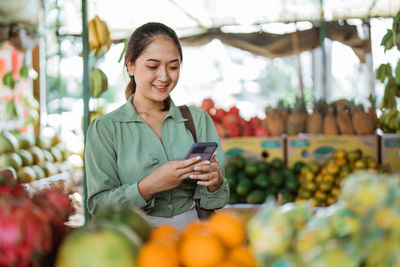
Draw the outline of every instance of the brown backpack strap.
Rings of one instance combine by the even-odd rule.
[[[195,128],[193,119],[191,113],[189,109],[186,105],[180,105],[179,108],[183,118],[187,119],[187,121],[185,121],[185,125],[186,127],[191,133],[196,144],[197,142],[197,136]]]
[[[191,113],[189,109],[186,105],[180,105],[179,108],[182,115],[182,117],[187,119],[187,121],[185,121],[185,126],[191,133],[196,144],[197,142],[197,136],[195,128],[193,119]],[[198,214],[198,216],[200,220],[204,220],[208,219],[211,215],[215,213],[216,212],[212,209],[213,210],[208,210],[201,207],[200,206],[200,201],[199,199],[195,199],[195,207]]]

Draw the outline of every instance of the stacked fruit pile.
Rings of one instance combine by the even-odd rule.
[[[322,165],[314,161],[309,163],[302,167],[298,177],[300,185],[297,200],[300,201],[307,199],[312,199],[315,206],[326,206],[335,203],[340,192],[341,184],[346,177],[353,172],[368,170],[372,172],[383,172],[384,170],[372,156],[363,156],[357,151],[353,151],[347,152],[343,150],[338,150]]]
[[[400,219],[399,207],[400,195],[400,176],[383,177],[377,174],[360,172],[350,175],[344,182],[338,203],[326,208],[321,208],[314,213],[309,203],[290,203],[283,206],[278,206],[271,200],[261,207],[257,215],[252,218],[248,225],[250,247],[255,255],[259,266],[398,266],[400,262],[398,254],[400,247],[399,237],[400,233],[399,223]]]
[[[210,115],[214,122],[219,135],[222,138],[230,137],[251,136],[268,136],[269,134],[266,128],[262,124],[262,120],[256,116],[251,118],[249,121],[240,116],[239,109],[235,106],[233,106],[227,111],[221,108],[216,108],[214,103],[211,98],[207,98],[203,100],[200,108],[205,111]]]
[[[169,225],[161,225],[155,228],[151,234],[150,240],[144,245],[139,253],[138,260],[138,267],[155,267],[164,266],[177,267],[181,266],[192,267],[235,266],[240,267],[255,267],[256,263],[254,258],[246,243],[246,232],[245,226],[239,217],[237,217],[234,213],[220,212],[211,216],[209,220],[198,222],[200,221],[190,223],[181,231]]]
[[[0,266],[18,266],[22,267],[33,266],[52,266],[52,264],[48,264],[57,249],[59,243],[69,230],[64,224],[73,210],[72,206],[68,198],[68,196],[55,189],[47,189],[36,192],[31,198],[21,184],[17,183],[12,170],[8,169],[2,169],[0,174]]]
[[[279,101],[276,108],[266,107],[266,117],[263,121],[263,125],[268,129],[269,133],[273,136],[281,135],[285,133],[289,135],[296,135],[300,133],[335,135],[366,135],[373,134],[377,128],[378,121],[376,113],[376,100],[373,96],[369,96],[370,106],[367,111],[362,104],[356,105],[354,101],[349,101],[341,99],[328,104],[324,98],[313,102],[313,109],[312,113],[308,113],[306,106],[305,99],[300,97],[296,98],[296,101],[292,107],[285,105],[283,101]]]
[[[296,168],[292,169],[284,167],[283,161],[277,157],[268,162],[261,160],[246,160],[242,155],[234,155],[229,157],[228,157],[226,166],[225,167],[225,176],[230,188],[230,204],[240,203],[255,204],[260,204],[264,202],[266,198],[271,196],[275,198],[278,194],[282,194],[282,200],[284,203],[294,201],[298,188],[298,181],[296,176],[299,169],[300,163],[296,164]]]
[[[71,164],[67,161],[68,153],[64,146],[56,135],[52,137],[36,136],[25,134],[18,132],[3,132],[0,136],[0,168],[9,167],[14,168],[21,183],[27,183],[39,179],[52,176],[56,174],[70,170],[72,168]]]

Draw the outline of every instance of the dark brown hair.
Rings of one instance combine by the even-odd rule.
[[[125,53],[125,66],[127,67],[128,62],[134,63],[137,59],[151,42],[157,37],[161,36],[165,36],[171,39],[175,44],[179,51],[181,62],[183,58],[182,53],[182,48],[178,37],[175,31],[169,27],[161,23],[153,22],[149,22],[137,28],[132,34],[128,42]],[[127,100],[136,90],[136,85],[134,77],[130,75],[130,81],[125,90],[125,96]],[[170,105],[170,96],[164,102],[164,110],[168,110]]]

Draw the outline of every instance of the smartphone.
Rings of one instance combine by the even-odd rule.
[[[184,159],[188,159],[193,157],[200,156],[202,161],[203,160],[210,160],[210,159],[212,155],[216,150],[218,146],[219,145],[215,142],[199,142],[193,144],[187,153]]]

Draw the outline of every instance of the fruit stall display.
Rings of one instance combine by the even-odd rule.
[[[216,212],[209,219],[190,223],[180,230],[171,225],[151,226],[146,215],[140,209],[115,206],[104,207],[93,218],[88,225],[72,231],[64,239],[58,251],[55,264],[56,267],[77,266],[83,262],[91,266],[107,267],[112,266],[131,266],[146,267],[173,266],[200,267],[223,266],[249,267],[254,266],[397,266],[400,262],[398,252],[400,245],[398,237],[400,218],[398,209],[400,198],[400,176],[388,175],[360,171],[352,174],[344,181],[337,202],[329,207],[313,208],[311,201],[303,201],[278,205],[275,199],[268,198],[253,217],[246,224],[237,213],[223,209]]]
[[[371,156],[362,156],[358,150],[347,152],[344,150],[338,150],[322,164],[316,161],[308,162],[301,167],[298,177],[299,187],[296,201],[299,201],[311,199],[312,205],[319,207],[331,205],[336,202],[341,190],[341,186],[344,180],[352,173],[363,171],[368,171],[374,173],[382,173],[386,172],[385,168],[381,165]]]
[[[240,155],[235,155],[227,158],[227,163],[225,167],[225,176],[230,188],[230,204],[242,203],[251,204],[261,204],[270,196],[276,197],[281,193],[283,203],[294,201],[297,195],[298,185],[298,180],[297,178],[298,172],[295,168],[299,169],[298,165],[294,168],[290,169],[284,166],[284,162],[278,158],[271,159],[270,161],[247,159]]]
[[[17,175],[18,181],[22,183],[29,183],[38,180],[56,175],[60,173],[72,171],[77,167],[69,160],[72,155],[66,148],[59,138],[55,135],[51,137],[43,136],[36,136],[20,132],[21,131],[14,131],[12,132],[3,132],[0,138],[0,168],[4,168],[9,167],[14,169]],[[77,158],[76,154],[71,158]]]
[[[235,213],[222,211],[213,214],[208,220],[192,222],[180,230],[171,225],[165,224],[154,227],[151,226],[146,215],[140,209],[132,208],[123,208],[116,206],[109,206],[104,208],[96,214],[88,225],[73,231],[65,238],[58,252],[55,264],[56,267],[71,266],[78,266],[84,263],[88,266],[106,267],[111,266],[119,266],[158,267],[162,266],[177,267],[181,266],[194,267],[228,266],[247,267],[256,267],[256,261],[249,248],[247,240],[246,226],[241,219]]]
[[[273,200],[267,201],[249,223],[247,228],[249,238],[250,248],[260,266],[397,266],[400,262],[398,252],[400,248],[399,235],[399,225],[400,177],[360,172],[349,176],[344,183],[337,203],[329,207],[313,210],[309,202],[289,203],[278,207]]]
[[[262,125],[262,120],[256,116],[253,117],[247,120],[240,115],[240,111],[236,106],[232,106],[229,110],[224,110],[226,109],[216,107],[214,102],[211,98],[207,98],[202,101],[200,108],[209,114],[213,120],[218,133],[221,138],[237,137],[244,136],[269,136],[268,129]]]

